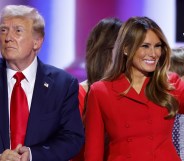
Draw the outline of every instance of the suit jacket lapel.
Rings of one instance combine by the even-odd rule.
[[[2,144],[4,145],[0,145],[0,147],[5,149],[10,148],[9,133],[9,120],[8,103],[8,98],[7,81],[6,68],[6,64],[4,60],[0,59],[0,105],[0,133],[1,137],[0,139],[2,139]]]
[[[37,130],[35,127],[36,123],[37,125],[37,120],[41,119],[39,114],[43,111],[41,111],[43,104],[41,103],[46,102],[47,102],[50,96],[50,92],[52,88],[54,82],[52,78],[50,78],[50,72],[48,71],[44,68],[44,64],[41,63],[39,59],[38,60],[38,65],[36,77],[34,89],[32,99],[31,105],[29,118],[27,127],[27,131],[25,141],[26,146],[31,144],[31,138],[32,138],[31,134],[32,132]]]

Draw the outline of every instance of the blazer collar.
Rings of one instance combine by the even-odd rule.
[[[127,94],[123,97],[126,97],[130,99],[138,102],[143,104],[147,104],[148,100],[149,101],[145,94],[145,88],[149,80],[149,78],[145,78],[147,79],[145,80],[140,93],[139,94],[134,90],[135,89],[131,87]],[[125,75],[123,73],[118,79],[112,82],[112,88],[115,92],[119,93],[119,94],[124,92],[125,91],[129,88],[130,84]]]

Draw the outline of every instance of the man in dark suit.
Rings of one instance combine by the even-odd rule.
[[[37,54],[43,42],[44,36],[44,20],[37,10],[27,6],[9,5],[2,9],[0,20],[0,46],[3,59],[0,60],[0,154],[0,161],[6,161],[4,160],[15,161],[67,161],[79,152],[84,142],[84,133],[78,107],[78,80],[62,70],[42,63],[37,56]],[[23,142],[19,142],[14,149],[12,143],[14,140],[11,129],[13,123],[18,120],[12,120],[11,116],[16,114],[11,112],[12,105],[11,98],[13,89],[16,81],[14,74],[22,72],[25,77],[21,82],[21,85],[27,97],[28,111],[29,112],[26,127],[25,135]],[[18,121],[16,124],[19,125]]]

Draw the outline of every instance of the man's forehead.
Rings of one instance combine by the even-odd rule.
[[[7,28],[12,27],[19,27],[28,28],[32,28],[33,22],[31,19],[18,17],[13,17],[13,18],[11,17],[7,17],[9,18],[5,18],[0,22],[0,26],[1,28],[4,27],[9,27]]]
[[[24,17],[25,18],[21,17],[5,17],[7,18],[3,18],[1,21],[1,24],[27,24],[28,23],[29,24],[33,22],[32,20]]]

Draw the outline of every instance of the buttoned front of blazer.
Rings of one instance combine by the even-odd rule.
[[[104,141],[104,131],[106,131],[110,141],[109,146],[108,161],[123,161],[127,160],[132,161],[181,161],[177,154],[174,146],[172,142],[172,131],[174,119],[167,120],[163,118],[168,114],[167,109],[159,106],[148,100],[145,94],[145,87],[149,80],[147,78],[144,83],[141,91],[139,94],[131,87],[129,91],[123,98],[120,94],[127,89],[130,85],[123,74],[118,80],[110,82],[106,81],[100,81],[92,85],[88,99],[87,113],[86,118],[86,132],[85,161],[103,161]],[[176,88],[176,92],[173,94],[177,94],[179,99],[183,97],[184,99],[184,83],[180,81],[178,77],[172,76],[171,80]],[[184,104],[184,102],[180,102],[181,108]]]

